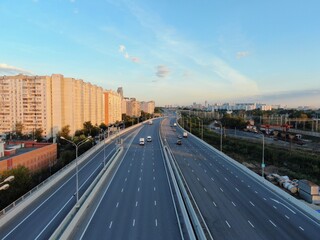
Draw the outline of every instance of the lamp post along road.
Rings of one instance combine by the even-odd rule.
[[[79,187],[78,170],[78,151],[79,147],[85,143],[90,139],[93,137],[90,136],[81,141],[77,144],[72,141],[69,140],[61,136],[60,138],[70,143],[74,146],[75,146],[76,150],[76,206],[78,205],[79,197]]]
[[[8,183],[13,181],[15,178],[13,175],[8,177],[2,182],[0,182],[0,190],[5,190],[9,188],[10,186]]]
[[[262,165],[261,163],[262,171],[262,176],[264,179],[264,170],[265,166],[264,159],[264,143],[265,143],[264,139],[264,135],[262,132]]]
[[[104,168],[106,165],[105,159],[106,159],[105,155],[105,151],[106,145],[105,147],[106,143],[105,145],[106,131],[108,134],[107,138],[109,138],[109,127],[106,127],[108,128],[104,130],[102,129],[104,139],[103,137],[103,142],[104,140],[103,144],[104,158],[103,157]]]

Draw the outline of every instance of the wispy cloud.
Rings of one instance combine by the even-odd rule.
[[[240,51],[236,53],[237,60],[238,59],[244,58],[249,56],[251,54],[247,51]]]
[[[134,15],[141,25],[155,36],[157,45],[158,48],[153,49],[151,48],[150,54],[153,54],[156,59],[160,59],[165,65],[158,65],[156,68],[156,76],[160,77],[169,75],[169,69],[180,69],[182,77],[185,71],[189,69],[197,69],[197,71],[193,70],[194,74],[188,81],[198,81],[204,83],[197,86],[200,88],[205,85],[208,86],[214,86],[214,88],[217,92],[222,94],[222,92],[243,95],[255,94],[259,93],[257,83],[241,72],[232,66],[226,61],[221,58],[212,51],[209,52],[197,44],[181,37],[173,27],[165,25],[158,15],[148,10],[147,11],[137,5],[130,2],[127,6],[132,15]],[[241,58],[246,57],[251,53],[245,51],[241,51],[236,55]]]
[[[5,75],[22,74],[32,74],[32,72],[27,70],[24,70],[24,69],[13,66],[7,65],[9,64],[1,63],[0,64],[0,74]]]
[[[121,53],[125,53],[125,51],[126,47],[124,45],[120,45],[119,48],[119,52]]]
[[[156,68],[156,76],[160,78],[164,78],[168,76],[170,72],[169,68],[167,66],[163,65],[158,65]]]
[[[126,47],[124,45],[120,45],[119,47],[119,51],[124,57],[126,59],[130,60],[131,62],[138,63],[140,62],[140,58],[132,56],[130,56],[126,50]]]
[[[213,71],[219,76],[223,79],[227,81],[231,84],[232,89],[240,91],[246,93],[250,90],[250,94],[256,94],[258,90],[256,83],[252,80],[231,67],[225,62],[219,58],[215,58],[212,63]]]

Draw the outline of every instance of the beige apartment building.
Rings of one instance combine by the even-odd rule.
[[[134,98],[124,98],[123,100],[125,104],[125,112],[127,116],[134,117],[140,117],[141,115],[141,109],[140,102],[138,101]]]
[[[51,76],[28,76],[24,75],[10,76],[0,76],[0,133],[14,132],[17,123],[22,123],[24,128],[22,132],[32,134],[38,128],[42,129],[45,138],[55,137],[57,133],[63,126],[70,125],[71,135],[78,129],[82,128],[84,122],[89,121],[94,125],[104,122],[104,96],[102,88],[83,81],[72,78],[66,78],[62,75],[58,74],[54,74]]]
[[[105,106],[105,117],[104,115],[106,125],[116,123],[114,122],[121,121],[122,119],[122,110],[121,112],[122,106],[122,99],[121,94],[118,93],[111,90],[109,90],[104,92]]]
[[[141,111],[144,111],[146,113],[153,114],[154,112],[155,106],[155,102],[153,101],[147,101],[149,102],[142,101],[141,104]]]

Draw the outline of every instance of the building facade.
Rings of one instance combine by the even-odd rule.
[[[30,171],[35,172],[41,169],[48,168],[54,165],[56,161],[57,157],[57,144],[48,144],[34,143],[34,142],[29,144],[25,143],[23,148],[30,148],[30,151],[25,152],[21,154],[18,153],[20,149],[20,147],[9,156],[0,158],[0,173],[18,167],[19,165],[27,167]],[[17,142],[14,144],[18,144]]]
[[[126,115],[132,117],[140,117],[141,115],[141,108],[139,100],[138,102],[135,98],[131,98],[129,99],[125,99],[126,105]]]
[[[104,92],[105,106],[105,117],[104,115],[106,125],[115,123],[115,122],[123,120],[122,119],[122,99],[120,94],[116,92],[109,90]]]
[[[69,125],[72,134],[78,129],[82,128],[84,122],[89,121],[94,125],[104,122],[104,97],[102,88],[83,81],[72,78],[66,78],[62,75],[58,74],[54,74],[51,76],[28,76],[24,75],[10,76],[4,76],[0,77],[0,133],[15,132],[17,124],[21,123],[23,126],[23,134],[32,134],[37,129],[41,128],[45,138],[55,137],[62,127]]]
[[[154,112],[155,106],[155,102],[153,101],[147,101],[149,102],[142,101],[141,104],[141,111],[144,111],[146,113],[153,114]]]

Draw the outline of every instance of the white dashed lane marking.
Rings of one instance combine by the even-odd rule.
[[[248,223],[254,228],[254,226],[248,219]]]
[[[270,220],[268,221],[275,227],[277,227],[277,225]]]
[[[227,220],[225,221],[229,228],[231,228],[231,227]]]

